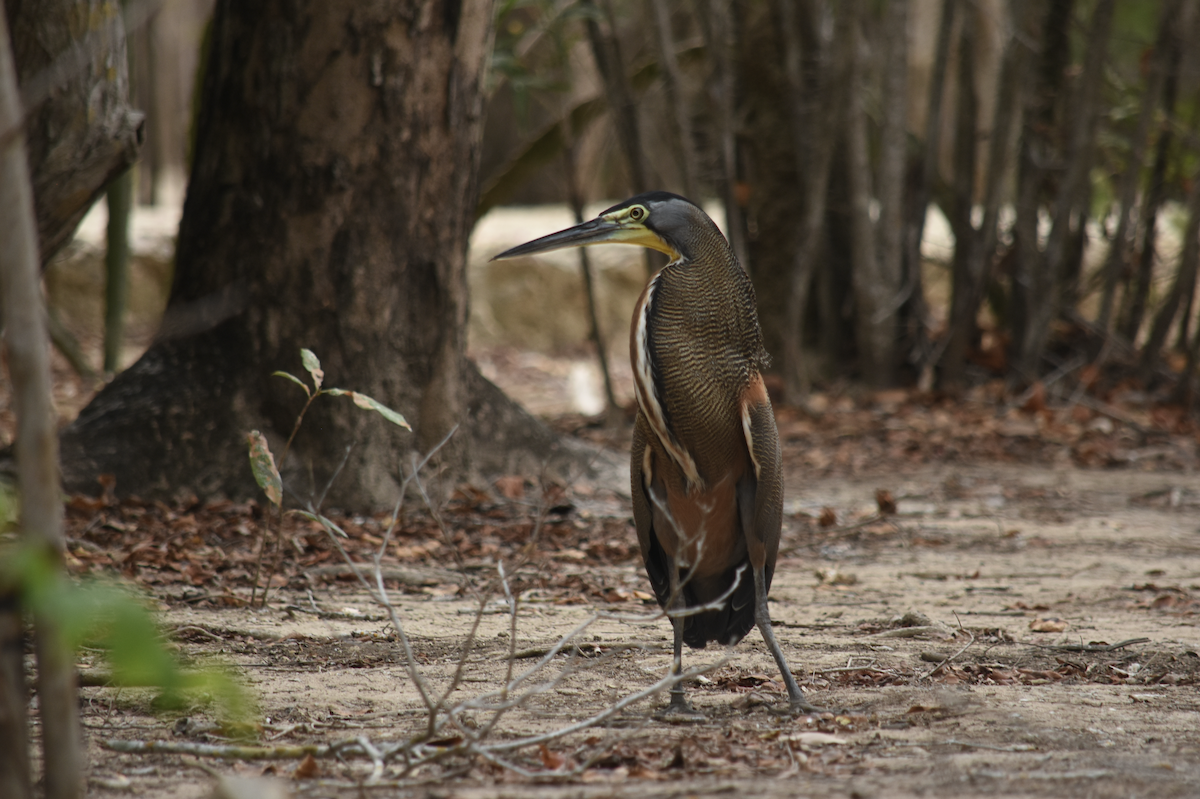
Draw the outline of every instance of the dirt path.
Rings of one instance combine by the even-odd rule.
[[[821,718],[782,718],[769,711],[783,696],[772,661],[755,632],[733,651],[685,652],[685,665],[719,664],[688,690],[704,721],[673,725],[653,718],[661,696],[637,703],[596,728],[503,756],[538,776],[525,776],[478,759],[426,766],[400,787],[375,788],[367,795],[588,797],[728,794],[854,796],[1194,796],[1200,794],[1200,634],[1195,623],[1200,584],[1200,483],[1193,475],[1021,467],[956,468],[790,484],[790,512],[812,515],[833,508],[844,526],[822,529],[800,517],[790,518],[771,600],[779,637],[810,700],[845,712]],[[305,590],[282,589],[266,612],[171,602],[166,616],[186,654],[222,655],[240,666],[259,698],[266,721],[261,738],[274,744],[329,743],[363,735],[380,746],[423,730],[425,712],[409,678],[394,634],[362,592],[335,582],[315,588],[313,599],[342,618],[316,618]],[[518,619],[515,669],[528,668],[557,638],[602,610],[571,656],[554,657],[543,678],[566,674],[505,719],[491,737],[496,741],[563,728],[656,681],[669,667],[668,623],[650,619],[640,567],[632,560],[605,566],[589,565],[578,550],[544,544],[545,569],[601,585],[615,601],[567,605],[553,592],[526,591]],[[95,796],[123,784],[140,796],[205,796],[213,783],[186,755],[121,755],[100,747],[102,739],[206,740],[202,708],[186,718],[149,715],[139,692],[85,688]],[[478,605],[441,586],[397,600],[423,672],[434,689],[449,685]],[[510,617],[498,601],[485,610],[454,701],[497,689],[508,668]],[[353,783],[371,774],[368,760],[319,761],[319,779],[291,783],[302,796],[360,796]],[[633,537],[627,525],[602,525],[598,513],[624,518],[620,502],[609,502],[574,520],[581,530]],[[872,521],[876,488],[886,488],[898,501],[898,515]],[[220,774],[261,775],[263,764],[214,762]],[[289,778],[298,760],[269,765],[266,772]],[[465,712],[467,727],[487,724],[486,712]],[[553,772],[592,764],[572,778],[555,778]]]

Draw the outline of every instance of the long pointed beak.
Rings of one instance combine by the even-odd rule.
[[[510,249],[495,256],[490,260],[497,260],[551,251],[566,248],[590,245],[613,241],[629,241],[629,230],[616,222],[600,217],[564,230],[550,234]]]

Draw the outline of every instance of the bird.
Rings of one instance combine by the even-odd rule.
[[[781,673],[792,713],[821,711],[806,700],[775,637],[769,615],[767,598],[775,568],[782,529],[783,479],[778,433],[763,375],[770,359],[764,347],[753,285],[718,227],[698,205],[674,193],[654,191],[634,196],[603,211],[597,218],[501,252],[494,260],[604,243],[626,243],[664,252],[671,260],[649,279],[636,304],[630,327],[630,353],[638,409],[631,448],[631,487],[633,515],[643,561],[656,598],[672,623],[674,636],[672,676],[682,675],[682,644],[699,649],[712,642],[732,647],[757,626]],[[665,715],[696,716],[678,679],[671,689]]]

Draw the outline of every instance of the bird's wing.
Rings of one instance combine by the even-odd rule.
[[[634,522],[644,565],[660,606],[665,608],[670,592],[668,562],[665,554],[655,535],[654,526],[655,515],[648,488],[654,482],[652,450],[648,442],[652,432],[643,414],[639,412],[634,428],[631,452],[631,490]]]
[[[741,414],[744,434],[751,459],[751,467],[738,485],[739,518],[746,541],[751,564],[755,568],[763,568],[768,589],[773,573],[781,534],[783,499],[782,468],[778,433],[769,398],[760,376],[756,378],[742,395]]]

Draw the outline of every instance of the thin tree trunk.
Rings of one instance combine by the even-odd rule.
[[[924,146],[915,182],[911,189],[904,243],[904,293],[907,297],[907,313],[913,324],[911,336],[921,362],[922,374],[920,382],[925,385],[930,382],[932,367],[925,324],[927,314],[923,289],[921,247],[932,186],[937,177],[937,166],[941,143],[941,120],[946,71],[948,63],[955,11],[958,4],[955,0],[944,0],[939,24],[937,41],[930,82],[924,133]]]
[[[973,8],[968,6],[960,27],[958,55],[957,98],[954,152],[953,203],[951,207],[951,224],[956,241],[952,264],[953,286],[942,381],[946,386],[959,387],[964,379],[965,357],[969,346],[975,336],[977,306],[971,302],[976,295],[972,268],[976,260],[974,251],[980,246],[972,220],[975,190],[975,167],[977,159],[977,127],[978,101],[975,84],[974,56],[977,22]]]
[[[605,340],[600,327],[595,294],[594,280],[587,248],[581,247],[577,249],[589,318],[589,333],[595,347],[604,385],[606,400],[606,414],[610,422],[616,421],[620,411],[615,398],[606,351]],[[577,225],[584,221],[584,200],[579,186],[576,141],[568,124],[565,124],[564,162],[569,200]]]
[[[708,82],[708,90],[716,124],[720,171],[719,184],[726,215],[726,231],[730,245],[743,268],[749,269],[746,235],[741,204],[738,197],[738,164],[735,132],[736,104],[736,73],[733,61],[734,19],[729,0],[698,0],[700,7],[700,17],[708,51],[711,70]]]
[[[603,10],[592,0],[581,0],[581,4],[588,12],[585,23],[594,60],[604,85],[615,130],[629,172],[632,194],[640,194],[649,188],[637,112],[614,28],[615,22],[609,3],[605,0]],[[646,249],[644,256],[647,275],[652,275],[656,269],[652,253]],[[605,19],[605,27],[600,26],[599,18]]]
[[[892,339],[882,321],[876,322],[875,318],[885,312],[892,296],[882,284],[876,249],[876,235],[871,218],[872,184],[866,113],[862,103],[864,74],[859,37],[860,4],[858,0],[842,0],[848,5],[844,12],[854,17],[854,41],[850,49],[849,91],[845,96],[845,130],[847,138],[846,176],[850,197],[850,226],[852,237],[850,252],[852,283],[855,300],[855,335],[860,361],[860,372],[867,383],[880,388],[890,381],[889,362]]]
[[[22,535],[27,544],[58,558],[64,546],[58,463],[58,444],[51,392],[49,349],[40,285],[36,218],[24,138],[19,132],[0,146],[0,219],[6,220],[6,235],[0,238],[0,314],[4,321],[5,346],[17,426],[15,441]],[[42,731],[45,794],[48,799],[74,799],[83,795],[83,761],[73,658],[61,639],[59,620],[37,613],[34,618],[38,667],[38,692]],[[0,14],[0,132],[21,131],[22,113],[6,20]],[[0,759],[0,784],[15,789],[14,796],[28,795],[28,773],[23,774],[8,757]],[[7,697],[2,705],[12,713],[25,705],[22,698]],[[23,734],[3,745],[16,744],[17,754],[26,753]],[[18,689],[10,673],[0,686],[6,692]],[[6,674],[15,665],[12,652],[4,652]],[[2,637],[11,645],[12,629]],[[9,607],[7,625],[14,622]],[[25,724],[24,717],[10,722]]]
[[[1183,246],[1174,282],[1154,319],[1151,331],[1140,355],[1140,372],[1144,383],[1149,377],[1151,372],[1158,362],[1169,330],[1186,300],[1194,295],[1197,279],[1197,269],[1200,262],[1200,168],[1193,170],[1187,202],[1187,220],[1184,231]]]
[[[1162,7],[1159,39],[1142,101],[1135,132],[1131,141],[1129,159],[1125,165],[1117,194],[1117,201],[1120,209],[1117,230],[1103,268],[1103,291],[1097,325],[1103,332],[1109,330],[1115,303],[1115,293],[1127,255],[1138,183],[1144,159],[1145,149],[1154,115],[1165,81],[1164,69],[1159,68],[1160,49],[1164,30],[1173,23],[1179,0],[1168,0]]]
[[[982,225],[976,235],[976,242],[971,248],[967,272],[971,287],[963,304],[972,310],[972,323],[989,283],[999,235],[999,214],[1014,144],[1013,133],[1020,115],[1026,46],[1019,36],[1010,33],[1005,49],[998,81],[998,95],[989,144],[984,193]],[[965,359],[965,346],[958,350],[952,327],[942,362],[944,378],[949,384],[962,379]],[[1022,10],[1014,5],[1011,17],[1014,21]],[[957,296],[958,286],[957,280],[954,289]]]
[[[1141,216],[1142,243],[1133,288],[1126,297],[1119,319],[1118,330],[1131,344],[1135,342],[1144,317],[1150,289],[1156,252],[1157,216],[1167,199],[1166,174],[1170,154],[1174,141],[1172,124],[1168,122],[1161,126],[1155,147],[1155,155]],[[1175,113],[1181,56],[1180,41],[1175,29],[1179,21],[1173,19],[1161,30],[1159,44],[1162,51],[1155,54],[1153,67],[1165,71],[1162,101],[1163,112],[1167,120],[1172,120]]]
[[[1041,262],[1033,283],[1037,288],[1025,306],[1029,313],[1022,334],[1018,370],[1027,375],[1035,375],[1049,335],[1051,324],[1061,311],[1068,247],[1072,239],[1072,220],[1078,232],[1085,228],[1088,215],[1087,201],[1090,196],[1090,179],[1103,76],[1114,5],[1113,0],[1100,0],[1094,9],[1087,39],[1087,49],[1080,82],[1066,120],[1070,127],[1066,155],[1068,166],[1054,202],[1053,221],[1044,252],[1034,258]]]
[[[907,159],[906,99],[908,91],[908,0],[889,0],[886,13],[885,55],[878,191],[880,210],[876,228],[879,290],[882,303],[869,320],[878,344],[879,370],[879,385],[894,383],[897,357],[895,345],[899,309],[903,301],[901,293],[903,258],[905,170]]]
[[[27,728],[28,724],[27,691],[24,669],[24,625],[17,592],[13,586],[0,587],[0,741],[4,742],[0,747],[0,796],[16,799],[30,799],[32,792],[30,776],[30,755]]]
[[[803,361],[803,335],[811,285],[821,250],[830,172],[837,129],[833,123],[816,127],[810,152],[797,151],[799,174],[809,174],[803,208],[804,213],[798,234],[785,319],[783,376],[785,401],[794,404],[801,402],[807,393],[809,380]],[[841,89],[847,89],[848,66],[854,41],[856,19],[848,12],[846,3],[838,6],[834,38],[819,89],[819,99],[816,106],[822,113],[833,112],[840,101]],[[785,25],[785,43],[789,62],[800,45],[795,25]],[[781,0],[781,8],[791,4],[793,20],[798,19],[793,0]]]
[[[659,52],[659,60],[667,102],[670,107],[669,118],[673,135],[679,146],[675,149],[683,193],[692,201],[700,202],[694,175],[696,159],[690,130],[689,117],[683,95],[670,14],[666,0],[652,0]]]
[[[1055,283],[1054,276],[1041,251],[1038,238],[1038,216],[1044,197],[1047,167],[1054,159],[1053,130],[1055,126],[1055,108],[1070,57],[1068,33],[1075,0],[1053,0],[1046,8],[1043,20],[1034,90],[1029,97],[1024,117],[1018,178],[1015,233],[1015,262],[1012,299],[1012,349],[1016,356],[1015,378],[1034,379],[1045,342],[1042,331],[1048,331],[1050,319],[1055,311],[1054,297]]]
[[[0,286],[0,329],[9,317],[9,284],[13,278],[37,285],[37,237],[24,136],[20,130],[21,109],[6,17],[0,12],[0,171],[0,219],[5,219],[6,235],[0,238]],[[27,731],[28,721],[27,694],[24,671],[24,621],[19,603],[19,591],[16,586],[0,585],[0,742],[0,795],[17,799],[29,799],[32,795],[30,776],[30,756]],[[30,332],[18,332],[18,341],[23,333],[28,339]],[[11,137],[4,135],[8,131],[16,132]]]
[[[105,325],[103,371],[107,374],[114,374],[121,369],[120,359],[123,341],[129,266],[129,231],[133,186],[133,171],[128,171],[113,182],[107,190],[107,245],[105,259],[106,282],[105,287]]]

